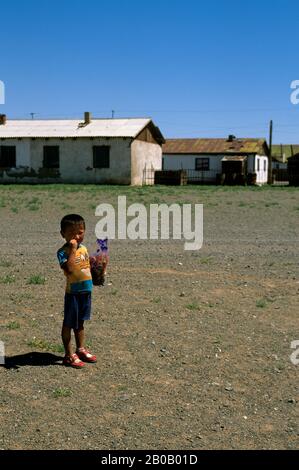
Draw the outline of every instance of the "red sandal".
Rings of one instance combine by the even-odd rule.
[[[91,354],[86,348],[81,348],[76,350],[76,353],[79,358],[80,359],[85,362],[89,363],[93,363],[97,362],[97,360],[96,356]]]
[[[81,361],[76,353],[74,353],[69,356],[67,354],[63,359],[63,364],[66,366],[68,366],[79,369],[79,368],[83,368],[85,364]]]

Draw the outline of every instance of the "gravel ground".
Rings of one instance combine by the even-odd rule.
[[[1,242],[0,269],[1,304],[0,339],[4,343],[6,354],[5,366],[1,368],[0,410],[1,414],[0,449],[298,449],[298,366],[291,362],[291,342],[299,339],[298,316],[298,275],[299,193],[297,188],[169,187],[143,188],[51,185],[43,186],[0,186]],[[118,195],[126,195],[129,202],[203,203],[204,207],[204,244],[200,251],[184,251],[182,240],[154,241],[115,240],[110,243],[110,261],[106,287],[94,287],[92,320],[85,325],[88,345],[98,357],[97,364],[88,365],[81,371],[62,366],[63,351],[60,342],[64,288],[64,278],[56,259],[56,251],[62,244],[58,223],[65,213],[76,212],[86,217],[87,229],[85,242],[91,253],[95,247],[95,206],[102,202],[116,203]]]

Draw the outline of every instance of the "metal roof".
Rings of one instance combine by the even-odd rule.
[[[48,138],[101,137],[124,137],[135,138],[149,123],[158,133],[159,130],[152,122],[149,118],[104,119],[99,119],[93,118],[89,124],[85,124],[83,120],[13,120],[7,119],[6,124],[0,126],[0,138]]]
[[[230,153],[241,153],[264,154],[267,148],[266,140],[262,138],[237,138],[231,141],[227,139],[221,139],[202,138],[198,139],[167,139],[164,145],[162,146],[163,154],[206,154],[211,153],[215,154]]]

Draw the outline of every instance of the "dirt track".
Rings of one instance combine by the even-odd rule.
[[[1,415],[0,449],[13,449],[293,449],[298,447],[298,368],[290,360],[292,340],[299,340],[298,313],[299,280],[298,275],[299,191],[294,188],[248,188],[196,187],[134,188],[82,186],[17,187],[1,186],[0,192],[1,236],[0,276],[1,300],[0,340],[4,342],[6,351],[6,367],[0,367],[1,387],[0,411]],[[59,219],[68,212],[78,212],[86,218],[88,230],[85,242],[91,252],[94,246],[95,206],[101,202],[115,203],[117,194],[127,195],[129,202],[191,202],[204,204],[204,244],[202,250],[191,252],[183,251],[183,241],[112,241],[110,245],[111,262],[108,272],[108,284],[103,288],[94,288],[92,321],[85,328],[90,347],[98,356],[98,363],[79,371],[63,367],[61,361],[60,333],[64,290],[64,280],[56,259],[56,250],[63,244],[59,232]],[[34,275],[46,280],[44,284],[32,284]]]

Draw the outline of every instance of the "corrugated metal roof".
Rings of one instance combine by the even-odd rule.
[[[204,154],[212,153],[216,154],[227,153],[246,153],[265,154],[265,148],[266,140],[261,138],[254,139],[254,138],[239,138],[232,141],[225,139],[212,139],[208,138],[206,139],[203,138],[199,139],[167,139],[164,145],[162,146],[163,154],[196,154],[200,153]]]
[[[9,120],[8,118],[5,125],[0,125],[0,138],[24,138],[28,137],[33,138],[63,138],[86,137],[126,137],[135,138],[148,124],[152,122],[150,118],[129,118],[125,119],[92,119],[90,123],[85,125],[84,120]]]

